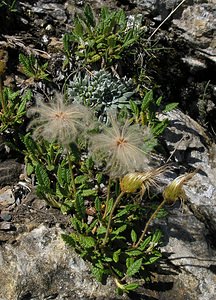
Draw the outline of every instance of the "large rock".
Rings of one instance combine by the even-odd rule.
[[[212,234],[216,235],[216,184],[215,180],[216,176],[216,169],[215,144],[211,143],[203,128],[195,121],[181,112],[180,109],[167,114],[167,116],[170,121],[170,125],[165,132],[164,139],[168,150],[171,156],[171,160],[177,162],[180,168],[181,167],[191,168],[191,170],[198,169],[197,174],[191,179],[186,188],[186,192],[188,196],[190,208],[196,216],[199,219],[206,224]]]
[[[215,299],[216,289],[216,246],[215,242],[216,230],[216,184],[215,179],[216,175],[215,156],[215,145],[210,142],[202,127],[196,122],[188,116],[184,115],[181,111],[177,110],[166,114],[170,121],[170,125],[166,130],[164,136],[165,143],[170,156],[169,160],[175,164],[178,172],[182,172],[197,169],[197,173],[184,187],[187,197],[187,201],[182,203],[182,207],[171,210],[167,220],[161,225],[165,234],[165,244],[162,248],[170,263],[177,268],[181,272],[175,277],[172,292],[165,292],[161,299],[169,299],[175,289],[177,293],[180,286],[183,293],[178,299],[203,300],[211,300]],[[209,155],[213,150],[213,155]],[[183,213],[185,207],[185,214]]]
[[[50,228],[41,224],[40,226],[17,237],[16,242],[12,244],[5,244],[0,247],[0,300],[22,300],[31,299],[38,300],[53,299],[60,300],[65,299],[69,300],[106,299],[118,299],[114,286],[111,280],[104,286],[100,284],[91,276],[89,268],[85,262],[80,257],[67,247],[61,237],[62,230],[57,226]]]
[[[7,185],[11,185],[17,182],[18,182],[22,169],[22,165],[15,160],[13,159],[9,159],[2,162],[0,160],[0,188],[3,187],[5,187]]]
[[[207,1],[207,3],[197,4],[192,5],[185,8],[180,19],[174,19],[173,22],[178,28],[182,30],[182,37],[192,43],[196,48],[197,53],[200,57],[200,62],[204,58],[206,58],[215,64],[216,62],[216,11],[215,2],[211,1]]]

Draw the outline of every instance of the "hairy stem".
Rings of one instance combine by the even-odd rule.
[[[115,209],[119,203],[121,199],[125,193],[125,192],[122,191],[117,198],[115,202],[116,203],[114,203],[109,216],[107,227],[105,236],[103,241],[102,246],[105,246],[106,242],[107,244],[108,235],[109,237],[109,232],[110,228],[113,215]]]
[[[71,178],[71,184],[73,191],[74,195],[76,192],[75,179],[73,171],[73,167],[72,162],[70,156],[70,152],[67,148],[67,151],[68,161],[69,167]]]
[[[105,210],[102,218],[105,219],[107,214],[108,204],[108,200],[110,199],[110,195],[111,183],[111,177],[109,177],[109,179],[107,189],[107,194],[105,206]]]
[[[166,203],[166,199],[164,199],[160,204],[155,211],[151,216],[146,224],[144,229],[138,241],[135,245],[132,246],[135,248],[137,248],[143,240],[144,237],[150,224],[156,217],[159,211],[164,205]]]

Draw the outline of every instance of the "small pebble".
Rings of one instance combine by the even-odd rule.
[[[12,217],[9,213],[5,212],[1,212],[0,216],[3,221],[9,221],[13,218]]]
[[[0,230],[10,230],[11,228],[11,223],[9,222],[3,221],[5,222],[1,222],[0,225]]]
[[[0,207],[7,207],[15,203],[15,199],[12,191],[9,187],[9,189],[5,188],[2,188],[0,191]]]

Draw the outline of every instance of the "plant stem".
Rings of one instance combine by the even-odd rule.
[[[139,240],[138,241],[135,245],[132,246],[135,248],[137,248],[143,240],[144,237],[150,224],[152,221],[153,220],[155,219],[159,211],[163,206],[166,202],[166,199],[164,199],[160,204],[155,211],[151,216],[146,224],[144,229],[141,235]]]
[[[115,202],[116,203],[114,203],[109,216],[107,227],[105,236],[103,241],[102,246],[106,246],[105,245],[107,242],[108,237],[111,223],[113,215],[115,209],[119,203],[121,199],[125,193],[125,192],[122,191],[117,198]]]
[[[70,156],[70,152],[67,148],[67,151],[68,161],[69,167],[71,178],[71,185],[73,189],[73,193],[75,194],[76,192],[75,179],[73,171],[73,168]]]
[[[2,108],[3,115],[6,111],[6,107],[4,99],[3,90],[2,76],[0,74],[0,100]]]
[[[171,17],[174,12],[175,14],[175,11],[187,0],[182,0],[171,12],[159,25],[149,37],[147,40],[149,41],[164,23]]]
[[[102,219],[105,219],[106,215],[107,215],[108,201],[110,199],[110,195],[111,183],[111,177],[109,177],[109,179],[107,189],[107,194],[105,206],[105,209]]]

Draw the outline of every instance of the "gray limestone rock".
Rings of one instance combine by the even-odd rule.
[[[180,272],[174,281],[174,285],[173,290],[179,291],[179,286],[184,291],[184,295],[178,299],[203,300],[215,299],[216,289],[216,246],[215,242],[216,230],[216,184],[215,145],[211,144],[204,130],[199,124],[179,110],[175,110],[166,114],[170,123],[164,134],[164,140],[170,155],[169,161],[174,161],[181,171],[185,171],[197,169],[199,171],[194,176],[184,187],[187,197],[187,203],[182,203],[182,207],[178,208],[170,209],[170,213],[167,219],[162,226],[165,237],[165,244],[162,249],[166,254],[170,263],[179,268]],[[170,299],[170,293],[166,292],[161,299]],[[185,213],[183,212],[185,207]]]
[[[76,254],[70,249],[66,247],[64,242],[61,238],[62,231],[58,226],[51,228],[41,225],[40,226],[17,237],[16,242],[12,244],[4,244],[0,246],[0,300],[22,300],[26,299],[37,300],[53,299],[60,300],[65,299],[69,300],[106,299],[119,299],[115,292],[115,288],[111,279],[106,286],[98,283],[91,275],[88,265]],[[120,298],[125,300],[125,297]]]
[[[17,182],[19,178],[21,172],[22,166],[21,164],[12,159],[9,159],[2,162],[0,162],[0,187],[4,187],[7,185],[11,185]]]
[[[207,1],[207,3],[197,4],[192,5],[185,8],[180,19],[174,19],[173,22],[177,27],[182,30],[182,37],[190,42],[195,45],[200,56],[206,57],[214,63],[216,63],[216,9],[215,4],[211,1]]]
[[[208,227],[212,234],[216,235],[216,180],[215,182],[216,175],[215,158],[214,153],[211,155],[213,144],[212,146],[203,128],[195,121],[178,110],[166,114],[170,121],[170,125],[165,132],[164,139],[171,156],[170,158],[179,164],[179,166],[186,166],[192,169],[198,169],[197,173],[189,182],[185,189],[188,197],[188,202],[192,211],[193,211],[197,218],[201,220]]]

